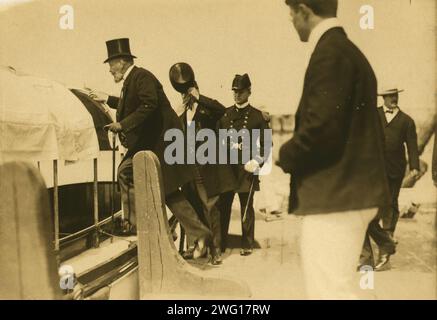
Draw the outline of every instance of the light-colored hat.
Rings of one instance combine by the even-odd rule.
[[[383,96],[396,94],[404,91],[405,90],[401,89],[390,87],[392,88],[385,88],[381,90],[378,94],[378,96]]]

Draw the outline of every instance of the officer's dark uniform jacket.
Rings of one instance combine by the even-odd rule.
[[[249,130],[250,141],[245,141],[244,137],[237,140],[227,139],[226,142],[222,140],[220,143],[227,143],[228,149],[228,160],[230,155],[230,150],[238,148],[238,164],[231,165],[238,182],[237,187],[233,192],[240,193],[249,192],[253,174],[248,172],[244,168],[245,160],[255,159],[261,166],[267,159],[271,151],[271,144],[264,148],[264,129],[270,129],[268,117],[259,110],[250,105],[240,109],[235,106],[228,107],[225,113],[220,120],[218,125],[219,129],[235,129],[237,132],[241,130]],[[258,175],[255,176],[253,191],[259,191],[259,180]],[[250,151],[248,159],[242,159],[243,151]],[[260,129],[259,133],[254,132],[253,129]],[[259,144],[255,143],[257,138],[259,138]]]

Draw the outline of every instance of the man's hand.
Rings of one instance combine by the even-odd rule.
[[[244,169],[248,172],[253,173],[257,171],[260,167],[259,163],[255,160],[253,159],[249,161],[244,165]]]
[[[88,92],[88,96],[94,100],[98,102],[105,103],[108,101],[109,95],[103,92],[97,91],[96,91],[89,89]]]
[[[109,124],[105,126],[104,127],[105,130],[108,130],[115,133],[118,133],[122,131],[122,127],[120,123],[119,122],[116,122]]]
[[[418,179],[420,175],[420,172],[416,169],[412,169],[414,170],[411,170],[410,174],[414,179]]]
[[[194,87],[192,87],[188,89],[188,95],[191,95],[194,99],[194,101],[198,101],[200,97],[200,94],[198,89]]]
[[[200,97],[200,93],[199,92],[195,87],[190,87],[192,88],[189,88],[186,94],[182,94],[183,102],[184,106],[191,109],[194,103],[198,101]]]

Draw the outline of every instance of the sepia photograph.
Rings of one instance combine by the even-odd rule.
[[[275,300],[437,300],[437,186],[436,25],[437,1],[431,0],[0,0],[0,300],[159,300],[160,318],[238,315],[267,317],[275,312]]]

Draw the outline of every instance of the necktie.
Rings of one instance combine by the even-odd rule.
[[[388,109],[389,110],[385,110],[385,113],[393,114],[394,112],[394,110]]]

